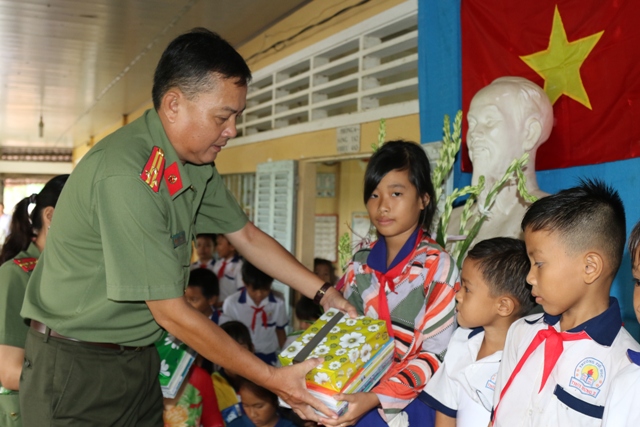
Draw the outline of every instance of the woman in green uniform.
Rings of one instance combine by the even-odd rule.
[[[11,221],[10,234],[4,244],[0,253],[0,339],[0,381],[0,426],[21,426],[18,390],[24,355],[24,345],[29,327],[20,314],[26,286],[31,273],[45,245],[48,230],[59,195],[69,175],[60,175],[50,180],[38,194],[34,194],[18,203]],[[31,205],[33,209],[29,212]]]

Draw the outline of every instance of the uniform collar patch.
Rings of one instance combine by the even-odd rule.
[[[168,188],[170,195],[172,196],[183,188],[182,179],[180,175],[179,168],[176,161],[164,170],[164,178]]]
[[[30,273],[35,267],[37,262],[37,258],[33,258],[29,257],[30,258],[24,258],[14,259],[13,262],[17,265],[24,271],[28,273]]]

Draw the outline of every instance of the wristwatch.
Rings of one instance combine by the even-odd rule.
[[[320,302],[324,296],[327,290],[333,286],[329,282],[325,282],[317,292],[313,300],[315,303],[320,304]]]

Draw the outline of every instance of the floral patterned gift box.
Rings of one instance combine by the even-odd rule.
[[[385,320],[376,320],[362,316],[352,319],[347,316],[342,317],[330,330],[320,332],[326,324],[340,312],[334,308],[325,313],[295,341],[282,351],[279,356],[280,361],[283,366],[291,365],[295,357],[309,345],[313,345],[314,337],[326,331],[326,335],[322,337],[319,343],[311,352],[307,358],[314,357],[324,357],[324,363],[310,371],[306,376],[309,389],[321,388],[331,392],[341,392],[355,376],[360,373],[365,365],[375,362],[375,358],[383,353],[390,358],[390,351],[381,352],[382,349],[389,350],[388,344],[391,340],[387,332]]]

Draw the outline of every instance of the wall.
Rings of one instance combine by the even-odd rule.
[[[444,2],[419,2],[419,31],[420,89],[420,121],[422,142],[426,143],[440,140],[442,136],[442,118],[444,114],[454,115],[461,107],[461,55],[460,32],[460,0]],[[574,185],[579,177],[597,177],[615,187],[619,192],[625,204],[627,215],[627,225],[628,233],[640,217],[640,200],[638,196],[637,186],[640,181],[640,158],[602,164],[537,172],[537,177],[541,189],[551,194]],[[640,333],[631,302],[633,288],[629,256],[626,251],[623,263],[613,285],[611,293],[616,296],[621,304],[626,327],[638,338]],[[454,186],[460,187],[470,183],[471,174],[460,172],[459,161],[455,165]]]

